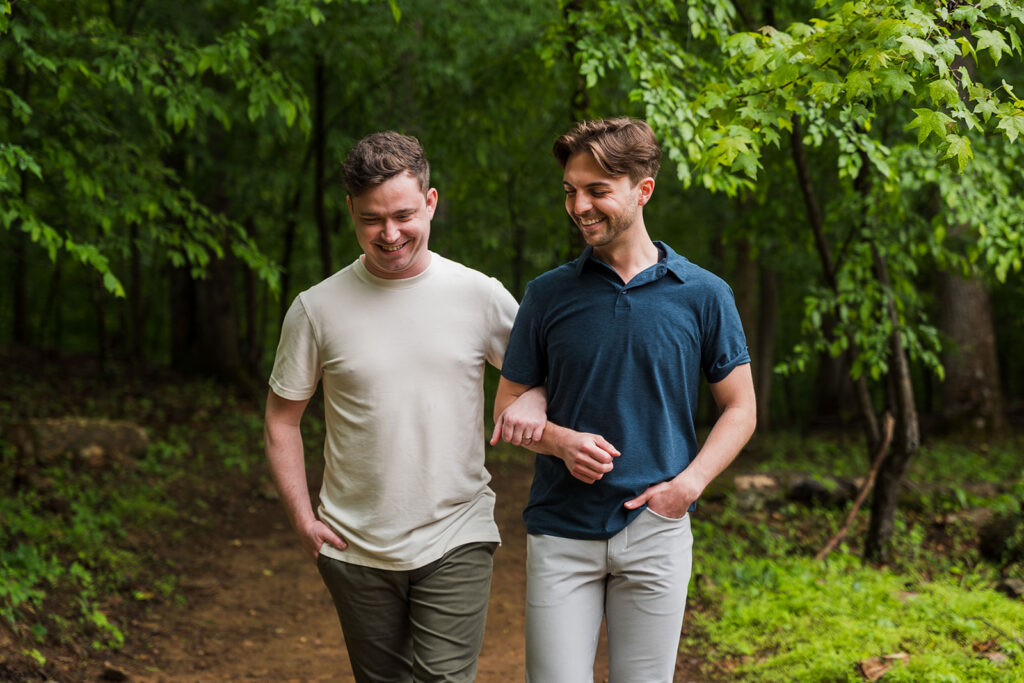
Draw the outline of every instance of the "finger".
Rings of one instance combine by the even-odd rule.
[[[584,446],[581,450],[581,455],[596,464],[604,465],[608,465],[607,469],[611,469],[612,459],[612,455],[601,447],[595,443],[591,443]]]
[[[612,466],[585,460],[586,459],[579,459],[570,470],[573,474],[579,474],[587,477],[593,481],[596,481],[602,478],[604,474],[611,470]]]
[[[595,435],[595,442],[611,456],[616,457],[620,455],[620,452],[609,442],[603,437],[599,435]]]
[[[587,484],[592,484],[596,482],[599,478],[580,472],[574,472],[570,471],[571,476]]]
[[[514,426],[506,419],[504,419],[504,413],[503,415],[503,421],[502,438],[507,442],[513,442],[513,438]]]
[[[523,440],[525,438],[525,427],[521,424],[516,424],[513,430],[512,442],[517,445],[521,445]]]
[[[499,442],[504,421],[503,416],[499,416],[489,441],[490,445],[494,446]]]
[[[541,422],[534,427],[532,434],[532,439],[535,441],[541,441],[543,438],[544,430],[546,422]]]

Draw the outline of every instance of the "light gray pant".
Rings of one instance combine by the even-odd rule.
[[[528,535],[527,558],[526,635],[527,682],[536,683],[591,683],[602,615],[607,621],[610,683],[670,683],[673,677],[692,562],[692,539],[689,516],[672,520],[645,509],[630,525],[608,540],[580,540],[535,534]]]

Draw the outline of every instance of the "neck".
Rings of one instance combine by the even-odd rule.
[[[628,283],[635,276],[658,261],[659,253],[649,236],[643,223],[625,233],[611,243],[594,248],[593,252],[594,256],[614,269],[624,283]]]

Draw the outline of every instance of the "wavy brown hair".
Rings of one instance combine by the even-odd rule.
[[[424,150],[417,138],[392,131],[383,131],[366,136],[357,142],[348,153],[342,165],[343,180],[346,190],[350,196],[357,197],[370,188],[379,185],[404,172],[408,172],[418,180],[421,189],[425,194],[429,188],[430,169]]]
[[[655,178],[660,167],[661,150],[653,131],[645,121],[626,117],[617,117],[608,119],[577,122],[554,143],[553,152],[563,168],[572,155],[584,151],[589,151],[603,170],[612,177],[627,176],[634,185],[646,177]]]

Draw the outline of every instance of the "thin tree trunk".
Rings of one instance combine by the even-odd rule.
[[[899,330],[899,321],[895,303],[890,294],[887,304],[887,311],[893,331],[890,336],[890,368],[896,423],[892,453],[882,464],[872,503],[872,508],[864,552],[864,561],[883,562],[887,560],[889,543],[893,532],[900,491],[907,466],[920,445],[919,423],[908,359]],[[890,289],[890,282],[885,262],[878,250],[873,248],[876,272],[876,276],[886,289]]]
[[[143,346],[145,323],[145,312],[143,308],[141,254],[138,247],[139,231],[137,225],[132,225],[129,236],[130,242],[130,285],[127,293],[130,316],[129,326],[130,332],[130,339],[129,358],[135,366],[143,360]]]
[[[518,204],[515,197],[515,184],[516,176],[511,172],[506,183],[506,193],[510,218],[512,226],[513,258],[513,290],[517,299],[521,299],[524,289],[524,267],[526,243],[526,234],[525,227],[519,217],[517,209]]]
[[[776,271],[760,265],[760,303],[758,316],[757,335],[758,342],[755,358],[755,380],[758,423],[764,431],[771,428],[771,396],[774,373],[774,361],[775,341],[778,313],[778,277]]]
[[[257,280],[254,271],[250,268],[244,268],[242,273],[243,281],[245,316],[244,341],[245,352],[243,361],[245,370],[252,375],[256,375],[259,371],[258,363],[261,346],[259,341],[261,337],[259,332],[262,328],[258,326]],[[253,220],[249,220],[246,225],[246,229],[250,237],[255,239],[255,228]]]
[[[297,229],[297,220],[298,210],[301,200],[301,184],[294,192],[289,207],[285,213],[286,218],[285,223],[284,240],[281,261],[282,268],[280,306],[278,321],[283,321],[288,308],[292,302],[289,296],[291,284],[291,266],[293,258],[295,237]]]
[[[326,100],[326,69],[322,55],[317,53],[315,57],[314,74],[314,103],[313,140],[315,160],[314,167],[314,210],[318,233],[323,278],[327,278],[334,272],[331,255],[330,232],[325,210],[325,181],[326,133],[324,123]]]
[[[793,115],[793,130],[790,137],[793,156],[797,171],[798,179],[808,217],[826,284],[834,291],[838,291],[838,284],[836,278],[836,267],[827,241],[824,234],[824,223],[808,167],[802,140],[802,126],[798,117]],[[861,416],[863,420],[868,442],[867,456],[870,467],[872,454],[876,449],[881,437],[880,426],[872,404],[866,378],[863,375],[855,381],[855,393]],[[849,346],[851,355],[856,353],[856,345],[851,341]]]
[[[30,346],[30,337],[28,319],[29,304],[28,299],[27,272],[27,251],[28,235],[20,229],[20,220],[10,227],[10,235],[13,242],[12,249],[13,264],[11,285],[12,289],[12,343],[17,346]]]

